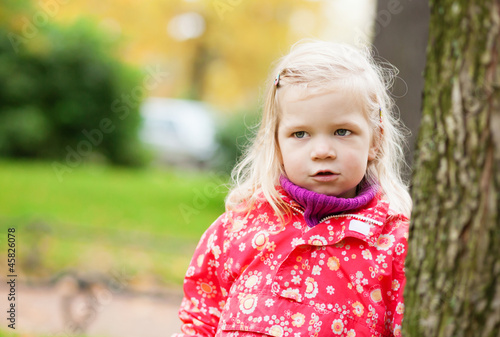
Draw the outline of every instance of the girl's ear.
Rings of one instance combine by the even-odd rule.
[[[372,145],[369,150],[368,157],[368,162],[370,162],[374,160],[375,159],[378,152],[378,148],[374,145]]]
[[[372,140],[372,145],[371,143],[368,155],[368,162],[373,161],[376,157],[378,153],[379,149],[379,146],[382,141],[383,133],[383,128],[380,128],[380,133],[378,136],[374,136]]]

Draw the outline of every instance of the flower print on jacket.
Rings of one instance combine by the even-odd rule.
[[[340,262],[338,258],[334,256],[333,256],[328,259],[328,263],[327,264],[330,269],[330,270],[334,271],[338,270],[340,266]]]
[[[408,219],[391,211],[383,195],[379,193],[366,207],[355,212],[334,216],[312,228],[308,227],[300,210],[295,203],[292,217],[286,225],[282,225],[270,206],[264,199],[255,204],[249,213],[227,212],[214,222],[202,237],[187,272],[184,286],[185,296],[180,309],[180,316],[183,323],[181,336],[197,335],[204,336],[371,336],[380,337],[400,335],[404,311],[403,294],[405,284],[404,261],[407,250]],[[294,203],[285,192],[280,191],[284,203]],[[363,231],[357,231],[363,221]],[[356,225],[350,226],[351,220]]]

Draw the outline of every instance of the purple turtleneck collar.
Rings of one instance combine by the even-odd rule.
[[[357,196],[353,198],[343,198],[325,195],[305,189],[292,183],[289,179],[282,175],[280,178],[281,187],[298,203],[305,208],[304,216],[308,227],[315,227],[321,220],[321,219],[329,215],[345,211],[356,209],[364,206],[373,199],[378,189],[378,185],[367,185],[362,188]]]

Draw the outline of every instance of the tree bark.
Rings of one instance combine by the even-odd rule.
[[[422,120],[415,157],[412,194],[414,204],[407,262],[407,283],[405,291],[406,314],[403,326],[404,336],[500,336],[500,98],[500,0],[430,0],[431,10]]]

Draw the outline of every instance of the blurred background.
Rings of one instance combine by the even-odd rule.
[[[132,0],[0,0],[0,245],[0,274],[3,280],[9,274],[7,262],[7,229],[16,229],[17,319],[15,334],[3,317],[0,336],[164,336],[178,330],[177,310],[180,302],[183,276],[197,242],[204,230],[223,212],[229,172],[253,133],[261,107],[265,82],[274,61],[287,52],[292,44],[303,38],[314,38],[372,46],[379,60],[392,63],[401,71],[392,91],[403,121],[411,131],[406,158],[411,164],[413,144],[418,130],[427,38],[428,4],[409,0],[277,0],[259,1],[237,0],[151,0],[146,3]],[[1,309],[9,307],[7,282],[1,281],[0,300]]]

